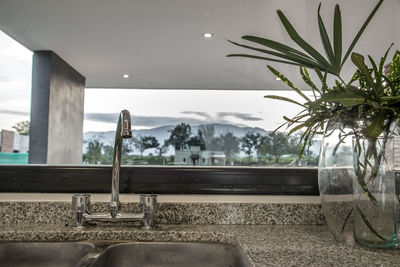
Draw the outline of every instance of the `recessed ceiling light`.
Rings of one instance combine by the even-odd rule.
[[[203,33],[203,37],[206,38],[212,38],[213,36],[213,34],[211,33]]]
[[[129,74],[123,74],[122,77],[126,79],[130,77]]]
[[[278,81],[282,79],[278,77],[274,78]]]

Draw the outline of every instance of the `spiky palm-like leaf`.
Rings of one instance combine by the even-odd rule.
[[[241,54],[229,54],[228,57],[243,57],[252,58],[282,63],[286,64],[302,66],[319,70],[340,77],[341,68],[352,52],[359,39],[364,31],[384,0],[380,0],[365,21],[348,48],[342,59],[342,24],[341,13],[339,5],[335,5],[334,17],[333,40],[333,45],[330,40],[322,18],[320,14],[321,3],[318,8],[318,23],[321,40],[327,59],[299,35],[289,20],[281,10],[276,10],[279,18],[289,36],[304,52],[297,49],[269,39],[255,36],[242,36],[243,39],[268,48],[269,50],[242,44],[227,40],[233,44],[241,47],[274,56],[277,58],[257,56],[259,55]]]

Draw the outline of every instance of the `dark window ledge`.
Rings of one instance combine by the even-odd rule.
[[[260,194],[283,195],[318,195],[318,172],[316,168],[270,168],[238,167],[164,167],[122,166],[120,176],[120,193],[185,194]],[[0,169],[0,192],[27,192],[60,193],[88,192],[95,193],[109,193],[111,186],[111,166],[62,166],[40,165],[2,165]]]

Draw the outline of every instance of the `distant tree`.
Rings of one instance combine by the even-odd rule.
[[[261,142],[259,153],[263,156],[267,157],[270,161],[273,157],[273,155],[269,152],[272,150],[271,145],[272,147],[272,143],[270,135],[265,135],[267,136],[263,136],[263,138]]]
[[[268,152],[271,156],[275,158],[275,163],[278,163],[281,156],[286,154],[290,154],[289,141],[289,140],[286,134],[281,132],[274,132],[269,134],[269,148]]]
[[[104,151],[102,163],[105,164],[112,164],[113,158],[113,146],[109,145],[104,145],[103,148],[103,153]]]
[[[257,133],[250,132],[245,135],[240,141],[241,141],[241,150],[247,154],[249,159],[249,163],[251,163],[251,156],[253,152],[253,148],[256,153],[258,160],[260,160],[262,147],[263,137],[261,134]]]
[[[89,163],[90,164],[96,164],[99,162],[101,162],[102,156],[102,149],[104,145],[100,141],[93,139],[92,139],[87,142],[87,152],[83,155],[83,159],[84,161]]]
[[[262,147],[263,142],[267,141],[265,136],[263,136],[259,133],[255,133],[257,134],[250,134],[250,138],[253,144],[254,150],[255,150],[258,161],[260,162],[262,155],[261,153]]]
[[[113,162],[114,151],[114,147],[111,145],[104,145],[102,150],[104,151],[102,158],[102,164],[112,164]],[[122,145],[121,154],[122,156],[126,156],[131,152],[132,152],[131,146],[129,143],[125,142],[123,142]],[[125,158],[124,157],[121,161],[126,163],[127,162]]]
[[[315,167],[318,163],[318,159],[319,159],[318,155],[315,155],[311,149],[311,148],[315,143],[315,141],[307,142],[307,143],[302,153],[302,157],[300,158],[299,158],[302,147],[302,143],[300,143],[300,134],[292,136],[288,136],[288,149],[287,154],[291,154],[291,155],[295,156],[296,160],[291,164],[295,164],[295,163],[307,166],[308,165],[315,165]],[[350,149],[347,151],[345,151],[345,153],[341,155],[338,152],[336,155],[339,159],[346,156],[347,155],[351,154],[349,150],[352,148],[344,147]]]
[[[280,132],[273,132],[267,136],[263,137],[261,144],[260,154],[265,156],[270,159],[274,158],[276,164],[278,163],[282,155],[291,155],[296,156],[300,155],[301,147],[299,144],[299,136],[288,136],[284,133]]]
[[[301,145],[299,139],[300,141],[300,137],[296,135],[292,136],[288,136],[288,143],[287,154],[291,154],[297,156],[299,156],[301,151],[302,146]],[[312,142],[308,144],[305,148],[304,152],[306,152],[310,147],[314,141],[310,141]]]
[[[157,140],[154,136],[140,136],[137,138],[133,138],[132,141],[134,145],[140,152],[141,157],[143,157],[143,152],[148,149],[155,148],[156,148],[160,145],[159,144]]]
[[[253,152],[253,133],[247,133],[245,136],[240,139],[241,146],[241,150],[248,156],[249,164],[251,164],[251,156]]]
[[[169,148],[169,146],[166,141],[166,139],[163,144],[163,145],[158,144],[158,147],[157,145],[156,150],[160,159],[162,158],[164,154],[168,152]]]
[[[122,145],[121,154],[123,155],[127,155],[132,152],[131,144],[127,142],[123,142]]]
[[[240,142],[238,137],[234,136],[232,132],[227,132],[227,133],[216,138],[214,138],[215,140],[215,145],[214,145],[217,149],[218,150],[224,151],[226,157],[226,161],[229,161],[234,155],[240,151],[239,146]]]
[[[15,125],[11,127],[14,128],[18,134],[23,135],[29,135],[30,126],[30,122],[28,120],[20,122],[19,122]]]
[[[186,149],[189,147],[188,142],[190,138],[191,134],[191,126],[188,124],[183,123],[176,125],[176,126],[173,130],[169,130],[170,136],[168,140],[167,139],[167,144],[170,145],[174,146],[175,150],[181,150]]]
[[[212,149],[211,147],[213,139],[215,139],[215,127],[212,125],[201,125],[199,128],[199,132],[201,132],[201,135],[203,138],[206,149],[208,149],[208,150]]]
[[[319,158],[310,150],[310,146],[308,146],[308,148],[304,150],[302,158],[302,161],[298,160],[299,161],[303,163],[303,165],[312,165],[317,166]],[[344,160],[345,160],[343,156],[341,159]]]
[[[204,141],[202,132],[199,129],[197,137],[195,136],[190,137],[187,143],[190,147],[195,146],[199,146],[201,150],[205,150],[206,148],[206,146],[205,141]]]

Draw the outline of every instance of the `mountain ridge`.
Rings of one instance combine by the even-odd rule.
[[[231,124],[213,123],[209,123],[211,124],[206,124],[191,126],[191,131],[192,135],[197,135],[199,128],[203,126],[214,126],[215,132],[215,138],[228,132],[232,132],[234,136],[240,138],[250,132],[259,133],[263,135],[266,135],[270,132],[258,127],[240,126]],[[156,127],[150,129],[132,130],[133,137],[144,136],[150,135],[155,137],[161,145],[164,141],[164,140],[168,139],[171,134],[167,131],[174,129],[177,125],[166,125],[162,126]],[[98,140],[105,145],[113,145],[115,137],[115,131],[98,132],[92,131],[83,133],[84,147],[84,154],[86,151],[86,145],[88,141],[93,139]]]
[[[251,132],[255,133],[259,133],[262,135],[266,135],[272,132],[258,127],[240,126],[231,124],[213,123],[209,123],[211,124],[206,124],[191,126],[191,131],[192,135],[197,135],[198,129],[202,126],[214,126],[215,130],[215,138],[228,132],[232,132],[234,136],[240,138],[247,134]],[[160,144],[163,144],[165,140],[169,138],[170,134],[167,130],[172,130],[177,125],[165,125],[163,126],[155,127],[150,129],[132,130],[133,137],[144,136],[150,135],[156,137],[156,138]],[[109,145],[113,146],[115,137],[115,131],[98,132],[90,131],[84,133],[83,138],[84,142],[83,149],[83,153],[86,153],[87,148],[86,148],[88,141],[94,139],[98,140],[105,145]],[[314,154],[318,155],[320,150],[321,140],[315,140],[314,144],[312,145],[310,149]],[[173,155],[175,151],[171,146],[166,155]],[[153,153],[156,151],[149,149],[143,154],[148,155],[149,153]],[[246,156],[242,151],[238,153],[241,156]],[[135,153],[139,153],[136,150]]]

